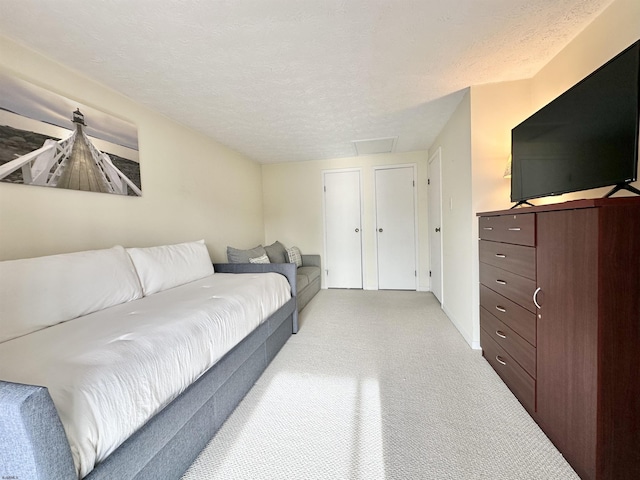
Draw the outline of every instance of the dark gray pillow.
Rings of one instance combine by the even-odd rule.
[[[227,248],[227,257],[229,263],[250,263],[248,259],[259,257],[266,254],[265,248],[261,244],[259,246],[246,250],[237,249],[229,246]]]
[[[271,245],[264,247],[271,263],[288,263],[285,246],[278,241],[276,241]]]

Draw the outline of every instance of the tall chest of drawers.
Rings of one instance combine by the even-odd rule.
[[[582,479],[640,479],[640,196],[576,201],[552,205],[479,214],[480,338],[484,356]]]
[[[536,315],[533,300],[536,284],[535,215],[530,213],[499,216],[480,216],[479,232],[480,236],[479,248],[480,268],[480,308],[481,344],[486,359],[532,415],[535,411],[536,345]]]

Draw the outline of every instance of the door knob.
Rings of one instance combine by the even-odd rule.
[[[377,230],[381,233],[384,231],[382,230],[384,229],[380,228]]]
[[[437,233],[441,231],[442,230],[438,227],[436,228],[435,229],[436,234]]]
[[[359,228],[356,228],[355,231],[357,234],[359,232]]]

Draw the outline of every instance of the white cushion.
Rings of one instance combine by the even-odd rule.
[[[301,252],[299,248],[294,246],[295,247],[287,248],[286,251],[289,262],[290,263],[295,263],[297,267],[301,267],[302,265],[302,257]]]
[[[0,262],[0,343],[5,341],[109,307],[142,297],[143,293],[133,265],[124,248],[119,246],[108,249],[88,251]]]
[[[269,257],[265,254],[263,255],[258,257],[252,258],[249,259],[249,262],[255,264],[266,264],[271,263]]]
[[[130,248],[126,249],[132,260],[141,282],[143,291],[145,296],[194,281],[213,274],[214,269],[207,249],[203,239],[199,241],[172,245],[143,248]]]

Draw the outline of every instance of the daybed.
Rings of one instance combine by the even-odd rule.
[[[293,333],[298,333],[298,314],[321,289],[321,259],[320,255],[301,254],[300,250],[296,247],[286,248],[280,241],[276,241],[272,244],[264,247],[260,245],[251,249],[244,250],[231,247],[227,247],[227,255],[229,263],[216,265],[216,271],[221,271],[232,273],[266,272],[273,271],[273,267],[285,263],[292,263],[296,265],[296,286],[297,308],[295,316]]]
[[[237,275],[214,272],[203,241],[186,244],[126,250],[122,247],[0,263],[0,478],[70,480],[82,477],[89,479],[161,479],[179,478],[237,405],[291,334],[295,302],[295,267],[289,263],[276,266],[280,273]]]

